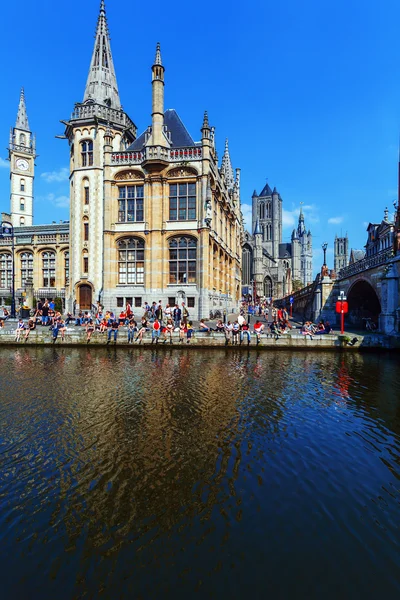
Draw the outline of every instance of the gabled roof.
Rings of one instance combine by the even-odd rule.
[[[272,196],[272,192],[273,193],[268,183],[267,182],[260,194],[260,197],[271,196]]]
[[[196,145],[177,113],[174,109],[167,109],[164,114],[164,123],[171,137],[171,147],[192,147]],[[146,132],[143,132],[133,143],[127,150],[132,151],[137,151],[142,149],[146,140]]]
[[[365,256],[365,251],[363,250],[351,249],[350,256],[350,264],[351,264],[358,261],[363,259]]]

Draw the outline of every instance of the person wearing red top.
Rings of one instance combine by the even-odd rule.
[[[158,318],[155,318],[153,325],[152,334],[152,345],[154,342],[158,343],[160,337],[161,327],[160,320],[159,322]]]

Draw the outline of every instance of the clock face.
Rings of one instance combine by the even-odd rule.
[[[28,170],[29,166],[29,164],[26,160],[22,159],[18,159],[16,162],[16,167],[20,170],[24,171]]]

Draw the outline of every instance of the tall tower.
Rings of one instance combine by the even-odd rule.
[[[310,230],[306,231],[304,216],[301,206],[300,211],[296,237],[298,238],[300,246],[300,267],[299,278],[305,286],[313,282],[312,265],[313,254],[312,247],[312,235]]]
[[[70,275],[69,308],[74,300],[80,308],[87,309],[100,298],[103,290],[104,254],[104,213],[108,210],[107,201],[104,197],[104,151],[110,152],[125,149],[136,139],[136,126],[122,109],[111,51],[110,38],[106,16],[104,0],[101,0],[95,40],[83,102],[76,104],[70,119],[66,123],[65,135],[70,145]]]
[[[10,198],[10,211],[12,223],[14,227],[33,225],[33,187],[34,181],[35,139],[30,130],[26,108],[24,90],[22,87],[21,91],[16,123],[14,128],[11,129],[10,134],[9,150],[11,191]]]
[[[341,237],[335,236],[334,249],[334,269],[336,273],[348,265],[349,255],[349,242],[347,233],[345,237]]]

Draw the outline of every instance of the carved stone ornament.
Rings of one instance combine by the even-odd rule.
[[[193,169],[189,167],[179,167],[173,169],[166,174],[170,178],[191,177],[196,176],[196,178],[198,174],[195,169]]]
[[[124,171],[120,172],[115,175],[115,180],[120,181],[139,179],[144,179],[144,174],[139,171],[134,170],[130,170],[128,171]]]

